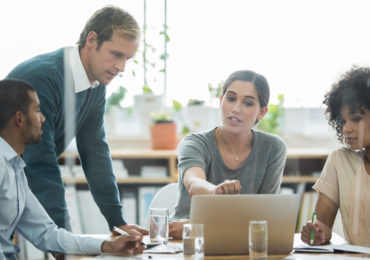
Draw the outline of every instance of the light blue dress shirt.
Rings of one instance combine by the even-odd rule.
[[[0,137],[0,260],[12,260],[16,259],[16,255],[21,250],[11,242],[11,237],[14,231],[16,231],[33,244],[38,249],[45,252],[65,254],[101,254],[101,246],[104,240],[95,238],[77,236],[63,229],[59,229],[48,215],[37,199],[30,190],[24,172],[25,163],[22,159],[3,138]]]

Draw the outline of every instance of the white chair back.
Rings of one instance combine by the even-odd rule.
[[[169,215],[172,215],[174,211],[174,206],[176,205],[177,201],[178,187],[178,183],[173,183],[165,186],[161,189],[158,192],[154,197],[150,205],[149,209],[152,208],[168,208],[169,210]],[[148,210],[145,226],[146,229],[149,229],[150,217],[150,210]]]

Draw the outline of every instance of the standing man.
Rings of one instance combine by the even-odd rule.
[[[126,231],[133,229],[148,235],[148,231],[137,226],[127,224],[123,218],[122,208],[105,133],[104,122],[106,87],[119,73],[124,71],[126,61],[134,56],[140,40],[140,29],[135,19],[127,12],[115,6],[107,6],[95,12],[86,24],[75,47],[65,47],[50,53],[37,56],[20,64],[11,71],[7,78],[21,79],[31,84],[35,88],[41,103],[41,111],[45,118],[43,139],[39,145],[26,147],[23,157],[26,164],[26,172],[30,188],[56,224],[60,227],[70,230],[69,217],[65,199],[65,191],[57,160],[75,135],[77,147],[81,163],[90,189],[95,201],[106,219],[110,230],[117,226]],[[75,107],[69,114],[65,114],[71,107]]]

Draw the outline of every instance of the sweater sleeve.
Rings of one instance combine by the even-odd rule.
[[[283,172],[286,160],[287,152],[287,147],[284,141],[278,137],[274,137],[276,138],[272,145],[269,156],[267,164],[266,172],[262,183],[258,192],[258,194],[274,194],[279,193],[280,187],[282,180]]]
[[[181,180],[185,171],[189,168],[194,167],[199,167],[206,171],[207,149],[207,143],[206,139],[198,134],[189,134],[181,141],[178,147],[178,162],[179,176]]]
[[[57,159],[57,155],[55,151],[55,120],[61,101],[57,91],[58,75],[50,75],[51,71],[44,69],[33,69],[19,74],[18,78],[26,81],[32,85],[36,90],[40,103],[40,109],[45,118],[43,125],[43,133],[41,137],[41,144],[26,146],[23,158],[27,166],[26,171],[29,186],[34,194],[40,202],[54,222],[60,227],[71,230],[69,223],[69,217],[65,197],[64,187]]]
[[[87,119],[79,130],[76,135],[76,140],[82,166],[92,194],[95,201],[99,207],[101,212],[107,220],[109,226],[109,230],[113,230],[113,226],[118,226],[127,224],[123,218],[122,206],[120,202],[119,192],[117,187],[116,180],[113,170],[108,143],[107,144],[104,124],[105,102],[105,89],[100,96],[99,103],[91,110]],[[103,86],[98,87],[102,88]]]

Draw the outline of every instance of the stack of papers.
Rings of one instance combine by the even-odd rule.
[[[182,248],[181,250],[177,245],[173,244],[161,245],[163,244],[155,246],[151,248],[149,248],[144,250],[144,253],[149,253],[166,254],[174,254],[182,252]]]
[[[167,174],[167,167],[165,166],[142,166],[140,175],[144,178],[164,178],[168,177]]]

